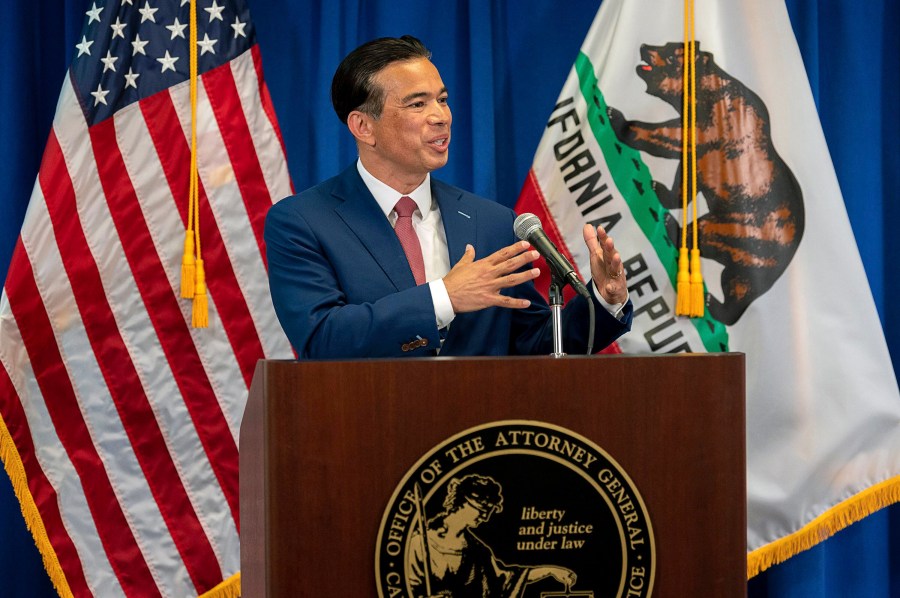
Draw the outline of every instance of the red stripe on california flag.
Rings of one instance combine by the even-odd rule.
[[[17,321],[26,324],[19,329],[39,387],[45,400],[46,407],[60,440],[85,490],[84,495],[100,540],[116,576],[126,593],[137,595],[156,585],[122,510],[81,413],[76,395],[58,348],[50,320],[43,307],[30,262],[20,259],[18,268],[10,269],[7,280],[7,292],[13,312],[23,314]],[[77,220],[74,195],[55,135],[51,130],[39,177],[45,196],[52,196],[47,191],[52,189],[55,206],[49,210],[52,216]],[[71,239],[60,239],[59,221],[53,221],[53,227],[63,253],[83,251],[89,256],[88,248],[62,243]],[[78,272],[78,276],[87,277],[91,274]]]
[[[547,236],[573,265],[578,270],[577,266],[560,233],[550,212],[536,179],[533,170],[529,170],[526,180],[515,207],[517,213],[531,213],[538,217]],[[544,260],[540,258],[535,265],[540,268],[541,274],[535,281],[535,285],[544,297],[548,297],[550,281],[550,271]],[[564,289],[564,295],[566,302],[574,295],[574,291],[567,285]]]
[[[577,271],[577,265],[566,245],[550,211],[533,170],[530,169],[515,207],[517,213],[532,213],[539,218],[547,235],[574,266]],[[549,268],[541,257],[537,264],[541,271],[540,275],[535,281],[535,287],[547,298],[549,293],[550,277]],[[618,354],[623,352],[616,342],[598,352],[605,354]],[[567,301],[575,294],[571,287],[566,286],[563,292],[565,300]],[[583,279],[588,280],[583,275]]]
[[[222,576],[217,559],[184,487],[135,368],[119,332],[110,308],[102,295],[93,298],[92,305],[99,310],[105,305],[108,311],[99,314],[101,319],[85,322],[89,335],[112,397],[151,491],[179,553],[199,593],[215,585]],[[95,125],[89,131],[101,182],[110,212],[134,279],[158,335],[164,335],[184,320],[157,253],[152,250],[153,242],[116,141],[114,119],[107,119]],[[195,367],[181,374],[184,380],[176,380],[183,393],[203,393],[202,380],[206,375],[188,335],[167,351],[165,338],[160,340],[169,361],[195,361]],[[214,411],[207,405],[192,413],[193,420],[224,419],[216,402]],[[115,365],[115,371],[109,371],[110,365]]]
[[[260,255],[265,263],[265,247],[263,237],[265,216],[272,203],[247,122],[244,113],[231,65],[225,64],[202,75],[207,96],[217,120],[220,132],[230,159],[251,226],[252,231],[259,247]]]
[[[267,117],[278,139],[282,149],[282,154],[286,159],[286,148],[282,133],[279,126],[274,107],[267,85],[264,78],[262,60],[259,45],[255,45],[251,47],[252,57],[257,79],[260,99],[263,110]],[[272,203],[283,198],[278,197],[270,197]],[[292,179],[290,185],[291,193],[295,193]],[[265,252],[262,257],[265,259]]]
[[[247,303],[236,277],[232,263],[220,234],[201,180],[199,189],[200,197],[200,221],[201,245],[208,289],[213,298],[220,322],[231,346],[246,384],[249,389],[257,360],[265,355]],[[190,148],[180,124],[169,93],[159,93],[140,102],[141,110],[167,180],[183,224],[187,226],[187,200],[189,183]],[[235,447],[234,454],[234,482],[233,511],[237,522],[237,451]]]
[[[0,367],[0,410],[21,460],[27,481],[29,491],[40,514],[40,521],[61,567],[65,574],[66,582],[75,596],[90,596],[83,570],[83,566],[76,549],[64,526],[59,508],[58,496],[37,460],[37,454],[27,420],[15,388],[5,368]],[[32,314],[27,310],[32,309],[44,310],[40,297],[36,297],[32,304],[24,306],[24,316],[19,318],[13,310],[13,317],[19,322],[30,319]],[[20,239],[14,255],[21,253],[20,258],[14,258],[10,266],[10,277],[14,268],[18,268],[17,259],[28,260]]]

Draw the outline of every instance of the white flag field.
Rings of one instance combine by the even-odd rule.
[[[747,433],[748,577],[809,547],[874,511],[900,499],[900,398],[892,365],[783,0],[697,0],[695,10],[697,117],[697,210],[706,306],[704,318],[675,316],[678,258],[683,218],[681,205],[682,75],[685,32],[683,3],[642,0],[604,0],[549,119],[516,211],[536,213],[583,273],[590,270],[580,231],[585,223],[604,224],[622,254],[635,311],[633,330],[617,343],[625,354],[740,351],[746,354]]]

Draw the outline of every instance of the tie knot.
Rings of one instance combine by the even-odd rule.
[[[411,217],[413,213],[417,208],[415,201],[411,198],[403,195],[397,203],[394,208],[399,218],[400,217]]]

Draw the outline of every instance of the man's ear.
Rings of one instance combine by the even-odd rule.
[[[347,125],[351,133],[358,142],[374,147],[375,143],[373,124],[374,119],[371,116],[360,111],[352,111],[348,116]]]

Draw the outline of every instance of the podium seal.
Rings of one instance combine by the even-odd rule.
[[[630,477],[609,454],[584,436],[545,422],[506,420],[470,428],[440,443],[413,465],[397,487],[386,507],[377,537],[375,559],[377,592],[380,598],[480,597],[485,598],[643,598],[651,595],[655,572],[655,546],[651,524],[644,502]]]

